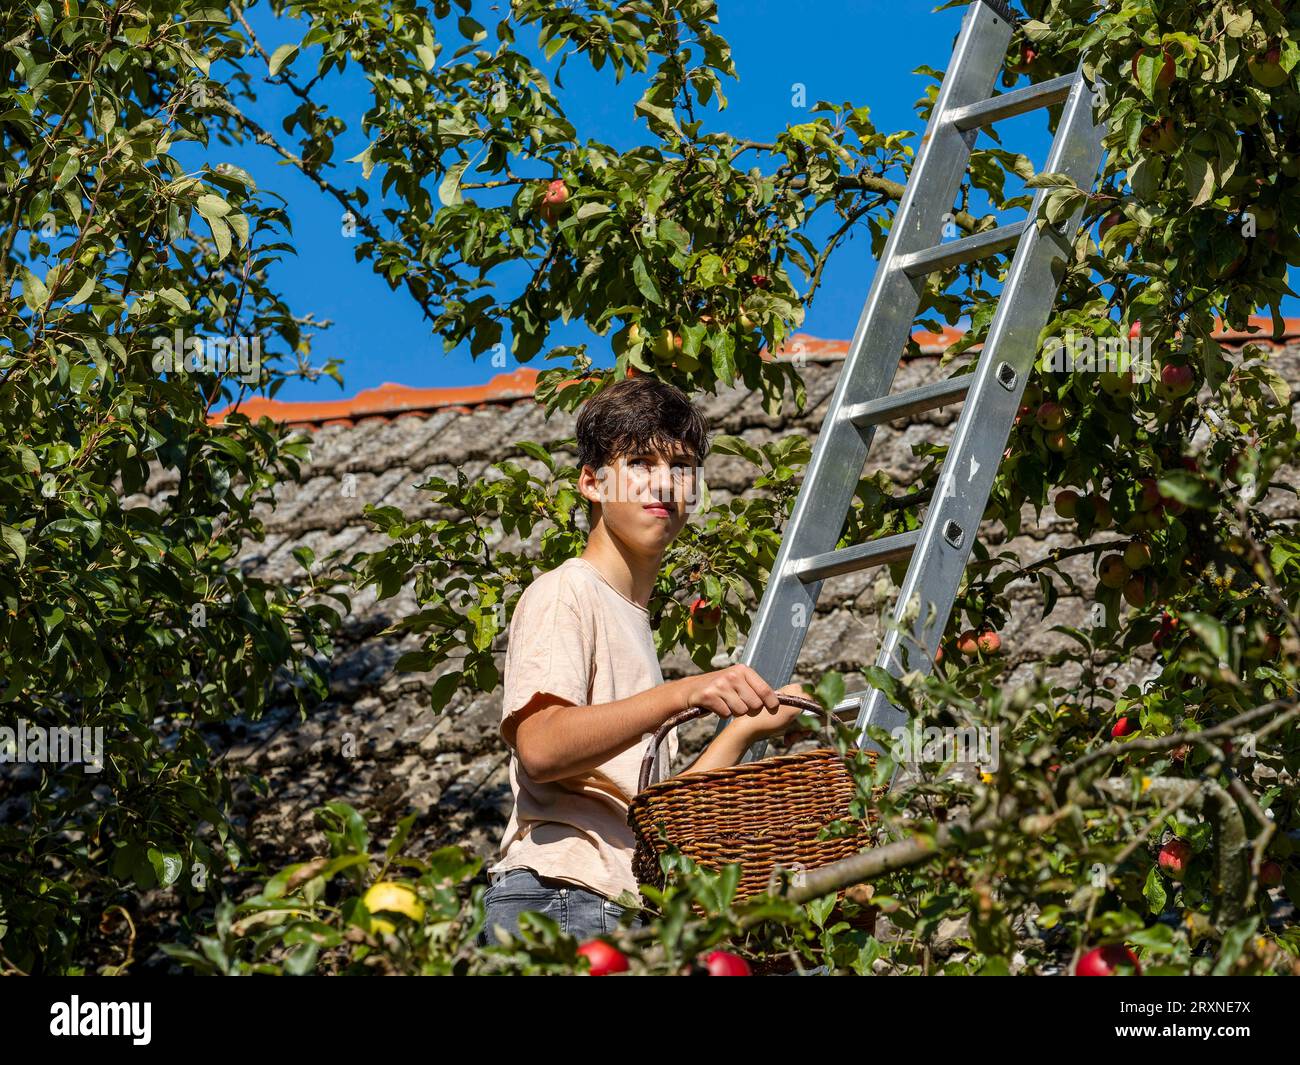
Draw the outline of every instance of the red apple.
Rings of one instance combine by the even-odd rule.
[[[689,614],[686,624],[688,638],[694,638],[697,630],[711,630],[716,628],[722,619],[722,611],[720,605],[712,605],[705,599],[696,596],[689,608]]]
[[[1152,637],[1152,644],[1158,648],[1166,642],[1173,633],[1178,624],[1177,618],[1165,612],[1162,615],[1156,631]]]
[[[1133,374],[1130,370],[1123,373],[1104,371],[1099,376],[1099,383],[1106,394],[1115,397],[1121,397],[1131,395],[1135,385]]]
[[[543,197],[543,202],[548,204],[559,205],[565,203],[569,196],[567,188],[563,180],[559,179],[555,179],[548,184],[547,189]]]
[[[1131,570],[1140,570],[1148,566],[1152,560],[1152,554],[1149,546],[1139,541],[1133,541],[1126,546],[1123,556],[1123,562]]]
[[[1137,731],[1137,727],[1128,716],[1118,718],[1111,730],[1111,738],[1118,739]]]
[[[1123,596],[1126,602],[1135,608],[1140,609],[1146,605],[1147,600],[1146,583],[1143,577],[1139,575],[1130,578],[1123,586]]]
[[[1075,976],[1115,976],[1115,970],[1123,965],[1131,965],[1135,975],[1142,975],[1142,971],[1136,955],[1123,944],[1112,944],[1097,948],[1083,955],[1076,966]]]
[[[1066,418],[1064,407],[1057,403],[1049,401],[1042,404],[1036,412],[1036,419],[1039,426],[1049,432],[1059,430],[1064,426]]]
[[[1028,68],[1037,58],[1037,51],[1029,42],[1022,42],[1020,56],[1020,69]]]
[[[590,966],[589,975],[596,976],[604,976],[613,973],[629,971],[629,964],[627,958],[613,946],[602,940],[590,940],[579,947],[576,953],[587,958]]]
[[[1283,877],[1283,869],[1278,862],[1270,860],[1264,862],[1259,868],[1259,882],[1266,887],[1274,887],[1281,884]]]
[[[1195,376],[1190,366],[1183,364],[1166,364],[1161,371],[1161,384],[1168,393],[1174,396],[1182,396],[1191,391],[1194,386]]]
[[[1046,444],[1048,449],[1058,453],[1065,454],[1070,453],[1075,448],[1069,436],[1063,429],[1048,433],[1046,440]]]
[[[986,629],[977,636],[976,642],[979,651],[987,655],[997,654],[1001,649],[1001,640],[999,634],[991,629]]]
[[[973,658],[978,654],[979,648],[977,635],[974,630],[966,630],[957,638],[957,649],[964,656]]]
[[[1159,154],[1171,154],[1178,146],[1178,140],[1173,120],[1168,116],[1159,121],[1151,123],[1144,127],[1139,137],[1139,145],[1144,149]]]
[[[1106,215],[1099,224],[1098,229],[1098,238],[1103,238],[1110,228],[1122,221],[1124,217],[1122,211],[1117,208]]]
[[[1109,528],[1113,521],[1113,513],[1109,502],[1096,493],[1092,493],[1089,498],[1093,504],[1095,517],[1094,522],[1094,527],[1099,530],[1103,530]]]
[[[1124,561],[1123,557],[1117,554],[1111,554],[1104,557],[1101,561],[1099,569],[1099,577],[1102,584],[1109,588],[1118,589],[1123,587],[1130,577],[1130,572]]]
[[[1182,880],[1192,857],[1192,849],[1186,841],[1179,839],[1174,839],[1165,843],[1160,849],[1158,856],[1158,865],[1161,871],[1174,880]]]
[[[543,220],[549,224],[554,222],[558,216],[563,205],[568,200],[568,192],[567,188],[562,180],[557,179],[548,183],[546,190],[542,197],[539,213]]]
[[[1054,501],[1054,506],[1058,515],[1066,519],[1071,519],[1075,517],[1077,504],[1079,497],[1077,492],[1067,489],[1058,493]]]
[[[707,955],[706,962],[710,976],[748,976],[752,975],[750,967],[744,959],[734,954],[720,950],[716,950]]]
[[[1130,327],[1128,335],[1129,339],[1137,339],[1141,337],[1141,320],[1135,320]]]
[[[1141,511],[1147,511],[1159,505],[1162,500],[1156,480],[1152,478],[1144,478],[1139,482],[1141,490],[1136,508]]]
[[[1247,62],[1248,72],[1259,85],[1270,88],[1278,87],[1289,81],[1289,73],[1280,66],[1280,47],[1274,45],[1264,52],[1250,57]]]

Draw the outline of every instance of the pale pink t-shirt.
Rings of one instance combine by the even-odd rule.
[[[572,703],[571,713],[581,715],[587,707],[628,698],[664,683],[647,611],[614,588],[595,567],[582,558],[572,558],[536,578],[519,599],[508,630],[500,733],[511,750],[509,774],[515,805],[490,873],[526,866],[545,877],[566,881],[613,899],[626,890],[639,897],[632,869],[634,834],[627,822],[627,808],[637,789],[639,770],[651,733],[632,741],[624,750],[589,772],[544,784],[531,779],[521,765],[515,749],[515,728],[527,714],[557,702]],[[651,782],[663,779],[677,754],[676,728],[660,743]]]

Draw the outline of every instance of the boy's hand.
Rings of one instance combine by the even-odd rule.
[[[797,720],[805,712],[796,707],[778,704],[775,710],[763,710],[733,722],[728,728],[741,730],[747,743],[772,739],[774,747],[784,749],[814,735],[815,730],[798,727]],[[791,694],[811,698],[802,684],[789,684],[778,690],[782,694]]]
[[[686,708],[703,707],[722,717],[744,718],[767,711],[786,710],[779,704],[775,692],[754,669],[742,664],[736,664],[720,670],[682,679]]]

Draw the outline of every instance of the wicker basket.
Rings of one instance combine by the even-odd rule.
[[[669,842],[704,867],[716,870],[730,863],[742,863],[743,870],[735,897],[737,901],[771,890],[774,866],[810,870],[853,855],[872,844],[872,828],[879,816],[872,809],[866,819],[850,817],[849,807],[858,792],[843,756],[835,748],[824,748],[678,776],[648,786],[657,746],[671,728],[712,711],[693,707],[664,722],[651,740],[641,767],[638,793],[629,807],[628,819],[637,837],[632,869],[639,883],[662,887],[665,879],[658,860],[664,844],[656,831],[662,824]],[[819,702],[779,693],[779,702],[821,715],[826,714]],[[853,834],[818,840],[822,828],[837,820],[852,822]],[[851,917],[840,914],[857,928],[874,929],[875,911],[867,907]],[[867,753],[874,765],[875,752]]]

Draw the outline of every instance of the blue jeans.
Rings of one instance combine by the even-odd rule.
[[[554,920],[563,932],[581,941],[618,929],[625,909],[602,895],[564,882],[540,876],[531,869],[515,868],[506,871],[490,885],[484,897],[486,920],[475,942],[482,948],[498,941],[493,933],[494,925],[501,925],[512,934],[516,934],[521,912],[536,912]],[[632,926],[645,925],[645,919],[638,914]]]

